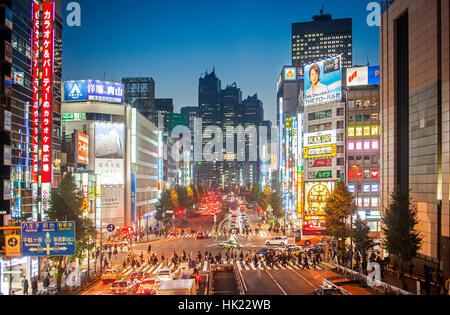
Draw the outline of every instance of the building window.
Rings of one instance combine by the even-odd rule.
[[[338,108],[337,111],[337,116],[344,116],[344,109],[342,108]]]
[[[344,121],[338,121],[337,124],[337,129],[343,129],[344,127]]]

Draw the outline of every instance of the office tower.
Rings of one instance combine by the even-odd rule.
[[[193,136],[194,124],[194,118],[197,117],[198,109],[198,107],[184,107],[180,109],[180,113],[185,115],[186,119],[185,125],[189,127],[191,131],[191,135]]]
[[[352,66],[352,18],[342,19],[332,19],[331,14],[323,14],[323,7],[319,16],[314,16],[312,22],[292,23],[292,65],[297,67],[299,75],[304,75],[303,70],[303,66],[321,59],[341,54],[343,57],[342,67],[347,68]]]
[[[42,212],[46,210],[47,204],[45,199],[45,206],[38,209],[38,182],[46,183],[45,188],[40,190],[47,192],[58,185],[61,173],[60,169],[61,157],[61,95],[62,53],[62,18],[60,1],[52,2],[45,4],[45,9],[42,1],[34,2],[30,0],[2,0],[0,4],[3,19],[0,19],[0,30],[3,41],[1,45],[1,66],[0,103],[2,110],[11,113],[11,182],[10,218],[17,219],[29,218],[37,220]],[[48,10],[55,18],[53,22],[45,25],[33,23],[36,16],[40,17],[41,21],[45,18],[43,12]],[[43,119],[39,107],[39,99],[42,99],[42,106],[46,106],[45,114],[52,119],[45,119],[45,128],[42,128]],[[46,149],[43,153],[43,159],[38,159],[37,149]],[[43,175],[40,170],[45,166],[45,175],[38,181],[38,174]],[[40,41],[46,44],[45,48],[41,48]],[[47,88],[43,89],[44,80]],[[50,89],[48,82],[53,82]],[[45,138],[41,132],[46,132]],[[49,70],[53,64],[53,71]],[[33,106],[35,100],[37,106]]]
[[[416,227],[423,237],[420,251],[420,258],[412,262],[420,268],[424,263],[436,270],[442,270],[445,278],[450,275],[450,215],[449,206],[450,165],[449,142],[450,136],[448,116],[450,109],[449,51],[450,40],[449,36],[450,0],[433,1],[425,0],[397,0],[395,1],[384,1],[381,30],[381,66],[380,105],[382,138],[381,195],[383,208],[389,204],[391,191],[398,185],[405,190],[411,189],[412,202],[417,208],[418,225]]]
[[[163,120],[164,128],[164,129],[167,133],[169,130],[169,115],[173,114],[174,110],[173,103],[173,99],[165,98],[158,98],[156,99],[155,100],[155,112],[151,115],[151,119],[150,120],[155,123],[158,127],[158,114],[161,114]]]
[[[122,84],[124,84],[125,94],[125,103],[129,104],[133,107],[137,109],[141,114],[148,118],[152,120],[155,112],[155,83],[154,79],[150,77],[144,78],[122,78]]]
[[[204,76],[199,79],[198,110],[198,115],[202,120],[203,132],[207,126],[216,126],[222,129],[220,103],[221,81],[215,76],[215,69],[209,74],[206,72]],[[194,176],[196,183],[203,184],[212,187],[218,187],[220,184],[220,180],[219,161],[204,161],[202,157],[202,161],[196,161],[195,170],[195,176]],[[212,138],[202,137],[202,147]],[[220,156],[223,152],[217,152]]]

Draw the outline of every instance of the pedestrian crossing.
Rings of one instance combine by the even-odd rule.
[[[266,238],[270,237],[270,233],[263,231],[259,231],[258,233],[251,231],[248,235],[246,234],[239,234],[236,236],[243,237],[257,237]],[[192,234],[176,235],[171,235],[167,236],[167,239],[189,239],[196,238],[196,234],[194,233],[190,233]],[[222,237],[220,236],[227,237],[231,235],[229,234],[228,234],[220,232],[218,233],[212,232],[207,236],[212,237]]]
[[[271,265],[269,265],[264,262],[259,262],[257,266],[253,261],[247,264],[247,263],[239,261],[234,262],[236,263],[231,263],[236,265],[240,271],[272,270],[293,270],[303,270],[303,268],[295,262],[291,262],[284,264],[278,263]],[[155,275],[159,270],[164,269],[170,269],[176,275],[179,271],[179,264],[176,269],[172,262],[165,262],[163,263],[158,263],[157,265],[153,265],[146,263],[139,267],[134,269],[130,266],[126,267],[122,272],[123,277],[130,276],[134,272],[140,271],[148,275]],[[207,272],[211,269],[211,265],[208,261],[204,261],[196,265],[199,271]],[[310,264],[310,268],[314,270],[324,270],[321,266],[312,267]],[[221,264],[227,264],[227,260],[222,259]]]

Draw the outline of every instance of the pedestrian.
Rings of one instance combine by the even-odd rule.
[[[309,262],[308,263],[308,258],[306,255],[303,259],[303,269],[308,268],[306,269],[310,269]]]
[[[36,278],[37,277],[34,277],[31,283],[32,293],[32,295],[37,295],[38,291],[38,284]]]
[[[151,245],[149,244],[148,246],[147,253],[150,254],[151,252]]]
[[[23,295],[28,295],[29,284],[27,279],[24,276],[22,280]]]
[[[44,290],[47,290],[50,284],[49,276],[47,275],[46,275],[43,281],[43,284]]]

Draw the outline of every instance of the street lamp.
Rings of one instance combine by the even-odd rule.
[[[358,210],[358,202],[359,182],[358,173],[360,170],[358,163],[352,166],[355,170],[356,182],[356,190],[355,188],[356,194],[356,209]],[[351,244],[351,268],[353,271],[353,237],[352,233],[350,238]],[[350,220],[351,234],[353,231],[353,212],[351,212],[350,216]]]

